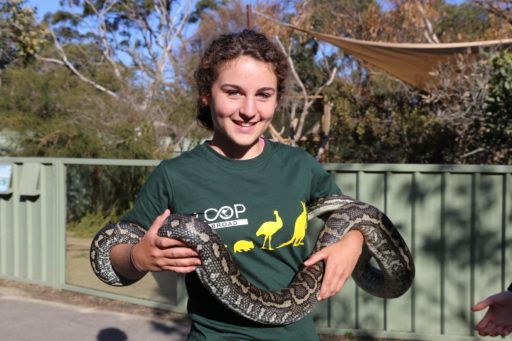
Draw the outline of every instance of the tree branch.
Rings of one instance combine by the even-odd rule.
[[[104,5],[108,5],[103,11],[98,12],[95,6],[89,0],[85,0],[89,5],[94,12],[98,18],[99,24],[98,23],[101,38],[104,48],[102,50],[102,54],[111,65],[113,67],[115,76],[120,80],[121,78],[121,73],[118,65],[115,61],[113,57],[113,51],[110,45],[107,34],[108,30],[105,21],[105,14],[109,12],[113,7],[116,1],[112,1],[109,5],[108,0]]]
[[[433,29],[433,26],[431,22],[428,18],[424,9],[423,6],[420,1],[416,1],[416,4],[418,8],[422,18],[424,24],[425,32],[424,30],[424,35],[429,43],[439,43],[439,40]]]
[[[68,60],[67,55],[63,48],[58,41],[53,31],[50,28],[49,31],[52,36],[54,41],[54,45],[56,48],[62,60],[58,60],[51,58],[45,58],[36,54],[36,58],[44,61],[56,63],[64,66],[68,68],[69,70],[83,81],[91,85],[98,90],[103,92],[107,94],[116,99],[119,99],[119,96],[117,94],[85,76],[75,68],[73,64]]]

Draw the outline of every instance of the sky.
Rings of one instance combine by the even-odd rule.
[[[27,3],[32,6],[32,7],[37,8],[37,15],[39,19],[43,18],[45,14],[49,12],[53,12],[60,8],[59,1],[60,0],[28,0]]]
[[[45,14],[49,12],[53,12],[60,8],[59,1],[60,0],[29,0],[26,2],[32,6],[37,8],[37,14],[38,18],[43,18]],[[448,3],[453,4],[458,4],[463,2],[466,0],[445,0],[447,4]],[[243,1],[249,3],[252,1]]]
[[[31,5],[33,7],[37,8],[37,15],[39,19],[42,19],[46,13],[50,12],[54,12],[60,8],[59,1],[60,0],[27,0],[27,4]],[[243,2],[249,2],[250,4],[251,0],[248,0]]]

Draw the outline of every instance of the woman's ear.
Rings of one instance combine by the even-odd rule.
[[[210,96],[208,95],[203,95],[205,96],[201,96],[201,104],[204,106],[209,106],[210,104]]]

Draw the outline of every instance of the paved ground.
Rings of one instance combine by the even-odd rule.
[[[165,313],[159,315],[158,311],[147,308],[139,308],[123,303],[108,302],[104,299],[92,298],[75,298],[66,303],[48,299],[56,294],[47,289],[41,296],[41,300],[37,298],[37,287],[24,284],[14,284],[1,280],[0,285],[0,339],[17,341],[34,340],[107,340],[111,341],[134,340],[152,340],[180,341],[184,339],[188,331],[188,320],[177,317],[170,317]],[[27,287],[36,291],[31,293]]]
[[[105,341],[145,340],[156,341],[164,340],[169,341],[181,341],[185,339],[189,329],[189,320],[184,316],[163,310],[87,295],[65,290],[57,290],[49,287],[0,279],[0,340],[19,341],[48,341],[61,340],[86,341],[90,340]],[[393,339],[378,339],[371,337],[320,335],[321,341],[402,341]]]

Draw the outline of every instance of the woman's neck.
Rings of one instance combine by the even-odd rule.
[[[232,144],[226,144],[221,142],[223,141],[214,138],[209,143],[209,145],[213,150],[222,155],[231,159],[238,160],[246,160],[254,158],[260,155],[263,151],[265,147],[265,142],[263,138],[258,138],[252,145],[246,146],[238,146],[234,148]]]

